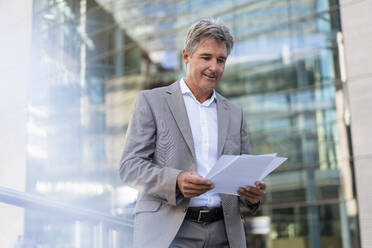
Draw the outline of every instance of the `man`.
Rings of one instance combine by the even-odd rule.
[[[141,92],[136,101],[126,137],[125,146],[121,162],[120,175],[124,183],[140,191],[135,210],[134,235],[134,247],[232,247],[245,247],[245,236],[239,210],[240,203],[249,208],[252,213],[256,211],[263,196],[266,185],[258,181],[254,187],[243,185],[237,192],[240,196],[208,193],[215,185],[204,177],[222,154],[240,155],[249,152],[246,124],[242,110],[217,93],[214,88],[221,79],[227,58],[233,46],[233,39],[227,27],[220,23],[209,20],[202,20],[190,27],[182,54],[187,70],[185,79],[181,79],[169,86]]]

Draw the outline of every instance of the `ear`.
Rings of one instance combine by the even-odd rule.
[[[184,64],[188,64],[190,58],[188,53],[187,53],[185,49],[183,49],[182,53],[183,61],[186,63]]]

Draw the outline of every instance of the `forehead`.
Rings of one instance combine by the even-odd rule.
[[[205,53],[210,54],[227,57],[227,50],[226,46],[223,42],[213,39],[203,38],[199,43],[194,53],[200,54],[204,54]]]

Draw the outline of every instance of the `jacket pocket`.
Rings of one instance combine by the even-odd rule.
[[[162,203],[163,202],[158,201],[148,200],[141,200],[137,202],[134,212],[135,214],[139,213],[148,212],[156,212],[159,210]]]

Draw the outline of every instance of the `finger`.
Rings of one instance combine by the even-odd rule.
[[[208,191],[209,190],[195,190],[191,189],[189,190],[185,190],[185,193],[192,194],[202,194]]]
[[[251,198],[259,198],[260,196],[247,191],[243,189],[240,189],[238,192],[239,195]]]
[[[263,196],[259,196],[251,194],[252,193],[243,192],[242,191],[241,196],[249,200],[250,202],[255,203],[261,201],[263,198]]]
[[[201,185],[189,183],[188,183],[184,185],[184,189],[191,190],[209,190],[215,187],[213,186],[215,185]]]
[[[250,186],[248,186],[244,188],[245,190],[254,194],[261,195],[265,192],[259,188]]]
[[[202,194],[214,188],[214,185],[210,186],[205,186],[189,184],[185,184],[183,188],[183,191],[192,192]]]
[[[188,183],[189,182],[197,185],[210,185],[208,186],[212,185],[212,182],[209,180],[204,178],[197,175],[193,175],[187,178]]]
[[[250,195],[243,191],[238,191],[238,194],[242,197],[249,201],[249,202],[254,203],[258,202],[260,199],[261,201],[261,199],[255,196]]]
[[[188,181],[192,180],[190,181],[197,181],[199,179],[204,179],[204,178],[200,176],[197,172],[191,171],[187,171],[184,175],[184,180]]]
[[[248,194],[250,194],[256,196],[261,196],[265,193],[263,191],[257,188],[248,186],[249,187],[241,188],[241,189]]]
[[[260,201],[262,198],[263,197],[259,197],[255,195],[253,195],[244,191],[245,190],[238,190],[238,193],[239,195],[247,200],[252,203],[256,203]]]
[[[266,184],[262,182],[258,181],[255,182],[256,187],[260,188],[262,190],[266,190]]]
[[[242,197],[250,202],[250,203],[255,204],[259,202],[260,200],[255,198],[251,198],[244,196],[240,196]]]
[[[184,196],[187,197],[195,197],[203,194],[208,191],[202,191],[192,190],[188,190],[184,192]]]

